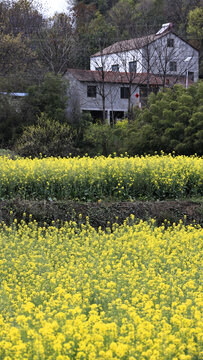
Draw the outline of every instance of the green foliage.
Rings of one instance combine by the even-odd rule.
[[[46,25],[38,32],[37,37],[37,46],[36,44],[38,54],[41,61],[47,69],[47,71],[50,71],[56,74],[64,75],[68,68],[72,67],[71,62],[74,56],[73,52],[74,41],[72,21],[71,17],[63,13],[57,14],[57,12],[54,16],[46,21]]]
[[[90,155],[101,154],[106,156],[114,151],[113,137],[112,130],[109,126],[109,125],[90,124],[85,130],[84,137],[84,141],[86,145],[86,149],[87,151]]]
[[[121,154],[126,152],[132,156],[136,155],[160,153],[162,151],[169,153],[175,151],[177,154],[190,155],[194,154],[203,155],[203,141],[203,83],[201,82],[192,86],[187,90],[180,86],[175,86],[173,90],[169,89],[164,92],[159,92],[157,95],[151,94],[148,101],[148,107],[135,113],[135,120],[128,123],[127,119],[112,127],[105,125],[92,124],[84,129],[85,151],[91,155],[95,155],[99,154],[106,155],[114,153]]]
[[[195,9],[190,11],[189,13],[188,20],[188,30],[187,28],[188,33],[197,37],[201,40],[203,37],[203,8],[197,7]]]
[[[175,86],[173,90],[170,89],[165,92],[161,92],[156,95],[152,94],[149,99],[149,108],[140,113],[129,131],[128,138],[126,141],[126,151],[130,154],[136,154],[151,153],[162,150],[167,153],[174,151],[178,154],[184,154],[188,155],[196,153],[202,155],[203,144],[201,134],[202,136],[203,124],[202,99],[203,83],[201,82],[192,86],[187,90],[180,86]]]
[[[0,143],[1,147],[3,146],[7,147],[7,146],[11,145],[12,140],[15,138],[17,133],[18,133],[18,129],[20,121],[20,115],[18,111],[17,110],[17,105],[13,100],[11,96],[2,94],[0,96]]]
[[[115,26],[114,26],[106,21],[104,16],[98,11],[97,11],[94,18],[90,23],[88,29],[88,39],[91,43],[92,53],[102,49],[104,47],[105,47],[114,40],[115,36]]]
[[[76,154],[76,150],[73,146],[72,137],[73,137],[72,130],[66,123],[62,124],[58,121],[51,119],[45,114],[42,113],[38,119],[36,125],[31,125],[25,128],[23,134],[17,141],[15,145],[15,149],[18,154],[24,156],[38,157],[39,156],[67,156],[71,153]]]
[[[56,75],[52,73],[47,73],[43,82],[39,85],[35,85],[28,88],[28,95],[29,96],[25,97],[23,109],[24,117],[27,118],[27,121],[32,123],[41,112],[45,113],[52,119],[60,121],[64,121],[66,118],[67,94],[67,88],[68,84],[61,75]]]
[[[135,30],[137,22],[136,21],[136,15],[137,15],[135,7],[132,0],[120,0],[110,9],[109,14],[108,14],[111,21],[114,25],[116,28],[117,37],[121,40],[122,39],[130,38],[130,37],[134,38],[136,33]],[[128,19],[128,21],[125,20]]]
[[[0,149],[0,157],[5,157],[11,159],[16,159],[20,157],[15,153],[15,152],[8,149]]]
[[[38,12],[37,8],[32,1],[22,0],[12,1],[2,0],[0,6],[0,56],[1,60],[0,65],[0,76],[2,76],[1,83],[1,90],[10,91],[24,91],[27,86],[29,86],[39,80],[41,73],[41,66],[36,51],[35,40],[36,32],[42,27],[43,21],[42,15]],[[2,87],[2,80],[5,81]]]
[[[76,3],[81,4],[81,3],[87,5],[94,5],[101,13],[105,13],[110,9],[111,9],[113,5],[119,1],[117,0],[77,0]]]

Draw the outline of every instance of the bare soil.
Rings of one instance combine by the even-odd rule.
[[[183,201],[178,200],[158,201],[146,201],[124,202],[108,202],[82,203],[70,201],[32,201],[16,199],[13,200],[8,200],[0,201],[0,222],[3,221],[8,224],[12,223],[15,218],[20,222],[23,218],[27,223],[30,218],[30,213],[32,216],[32,220],[36,220],[41,225],[45,224],[50,224],[54,221],[61,222],[73,220],[80,224],[86,222],[87,216],[89,219],[89,223],[96,228],[100,227],[103,229],[110,226],[115,223],[121,224],[132,214],[134,215],[136,220],[144,220],[155,219],[158,226],[164,223],[166,224],[166,220],[171,223],[177,223],[182,219],[185,224],[190,224],[195,222],[203,227],[203,201],[191,201],[187,200]]]

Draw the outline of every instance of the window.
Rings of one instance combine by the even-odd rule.
[[[136,72],[137,68],[137,62],[135,61],[131,61],[133,62],[129,62],[129,72]]]
[[[149,90],[146,85],[140,85],[140,93],[141,99],[146,98],[147,98],[149,94],[153,92],[153,93],[157,94],[159,90],[159,87],[156,85],[150,85],[149,88]]]
[[[167,41],[167,47],[174,47],[174,39],[168,38]]]
[[[173,61],[172,60],[169,64],[170,71],[176,72],[177,70],[177,63]]]
[[[150,88],[150,93],[153,92],[155,94],[157,94],[159,90],[159,89],[158,85],[151,85]]]
[[[96,71],[103,71],[103,67],[96,67]]]
[[[140,93],[141,97],[145,97],[144,98],[148,96],[148,90],[146,85],[140,85]]]
[[[96,98],[96,86],[88,85],[87,88],[87,97],[91,97]]]
[[[117,72],[119,71],[119,65],[117,64],[113,65],[112,66],[112,71]]]
[[[120,88],[121,92],[120,90],[120,95],[121,99],[128,99],[130,94],[129,87],[122,87]]]
[[[194,72],[190,72],[189,70],[188,74],[188,78],[193,81],[194,81]]]

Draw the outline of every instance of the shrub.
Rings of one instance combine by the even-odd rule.
[[[11,97],[9,95],[1,94],[0,95],[0,143],[1,147],[5,147],[9,146],[12,142],[14,138],[15,138],[18,131],[20,120],[20,115],[17,109],[17,107],[14,102],[13,104]]]
[[[39,85],[35,85],[28,88],[28,96],[25,97],[23,106],[22,111],[22,117],[29,123],[33,123],[39,115],[43,112],[53,119],[63,122],[66,118],[67,96],[67,88],[68,84],[60,75],[56,75],[52,73],[47,73],[43,82]]]
[[[15,145],[15,149],[18,154],[23,156],[27,156],[36,157],[41,155],[44,156],[68,156],[70,152],[76,154],[76,149],[74,148],[72,139],[73,135],[72,130],[70,126],[66,124],[62,124],[58,121],[49,118],[47,114],[43,113],[38,118],[36,125],[32,125],[25,127],[24,131],[22,135],[17,141]]]

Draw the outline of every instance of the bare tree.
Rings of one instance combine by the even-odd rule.
[[[158,38],[155,37],[154,41],[147,44],[142,51],[142,55],[143,71],[151,74],[156,75],[160,78],[163,90],[167,86],[173,87],[177,83],[184,83],[184,78],[186,77],[187,71],[190,75],[192,80],[196,80],[195,75],[197,79],[198,73],[198,52],[192,47],[186,45],[185,41],[176,36],[173,32],[169,32],[165,36]]]
[[[53,72],[56,74],[60,74],[64,75],[68,67],[70,67],[72,54],[72,48],[74,41],[72,19],[67,15],[63,13],[61,14],[57,14],[51,19],[47,20],[46,25],[42,30],[38,32],[38,48],[41,59],[47,67],[49,71]]]

